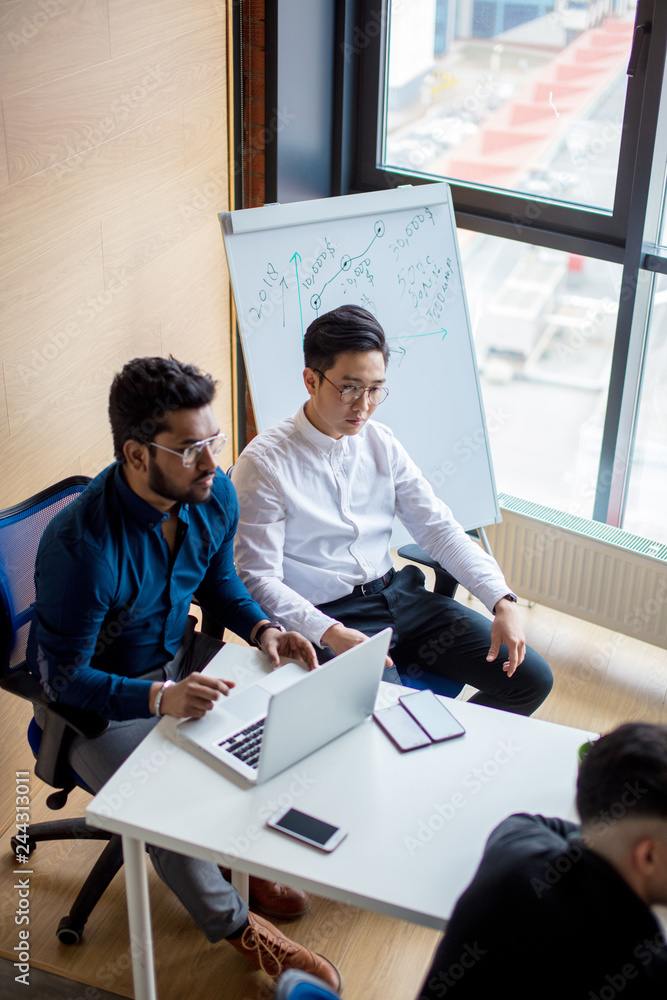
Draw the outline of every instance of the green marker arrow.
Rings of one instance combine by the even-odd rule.
[[[443,341],[448,331],[443,328],[438,329],[440,330],[432,331],[427,333],[419,334],[405,334],[399,337],[395,337],[385,338],[388,340],[396,340],[413,339],[419,337],[433,336],[434,335],[442,334]]]
[[[301,328],[302,342],[303,344],[304,336],[303,319],[299,280],[298,275],[298,264],[302,259],[298,251],[295,251],[290,260],[290,262],[294,262],[296,277],[299,306]]]

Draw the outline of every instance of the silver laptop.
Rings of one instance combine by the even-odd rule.
[[[372,714],[392,633],[388,628],[308,673],[292,662],[280,667],[237,694],[218,699],[213,709],[200,719],[181,721],[177,728],[180,737],[252,782],[260,783],[271,778],[365,720]]]

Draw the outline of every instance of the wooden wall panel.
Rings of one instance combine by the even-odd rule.
[[[4,370],[0,374],[0,445],[2,445],[9,435],[9,423],[7,411],[4,377]]]
[[[0,190],[5,189],[9,183],[9,174],[5,142],[0,145]],[[4,134],[4,112],[1,102],[0,105],[0,136]]]
[[[83,231],[0,278],[0,329],[4,330],[3,353],[5,357],[21,344],[52,329],[54,338],[58,343],[63,337],[58,332],[58,327],[76,322],[79,311],[85,309],[86,302],[104,288],[101,228],[97,222]],[[44,367],[44,359],[36,357],[32,364],[40,369]],[[81,304],[76,311],[71,307],[77,302]]]
[[[227,187],[227,168],[223,158],[219,157],[197,165],[167,184],[152,191],[136,205],[136,211],[130,215],[124,210],[114,214],[102,224],[105,270],[111,278],[118,275],[128,278],[136,273],[139,269],[177,244],[188,238],[212,220],[216,221],[215,206]],[[218,239],[222,243],[222,237],[218,226]]]
[[[92,476],[96,475],[114,461],[113,444],[110,432],[106,430],[103,434],[90,442],[87,447],[82,450],[80,458],[80,466],[76,473]]]
[[[223,87],[225,78],[224,67],[220,57],[223,38],[219,26],[217,31],[205,28],[153,45],[5,99],[5,125],[10,181],[16,182],[129,131],[163,113],[165,109],[179,107],[200,95]]]
[[[36,428],[48,428],[48,436],[55,434],[85,436],[90,430],[83,421],[77,426],[76,414],[82,410],[100,415],[102,425],[106,418],[106,405],[109,386],[114,374],[129,357],[136,356],[137,352],[156,355],[161,353],[161,335],[158,315],[139,317],[128,295],[120,296],[110,302],[86,328],[82,328],[75,338],[64,338],[61,345],[54,342],[48,332],[37,340],[24,345],[5,360],[7,405],[11,438],[18,438],[22,433],[31,436]],[[35,353],[46,360],[44,369],[38,371],[29,367]],[[30,379],[25,376],[26,370],[33,371]]]
[[[133,0],[108,0],[111,54],[115,56],[142,47],[148,37],[156,43],[198,28],[206,28],[213,32],[224,28],[227,15],[227,3],[223,0],[187,0],[142,0],[141,4]]]
[[[224,112],[224,96],[217,91],[202,96],[184,106],[185,164],[186,170],[215,156],[223,161],[225,171],[227,164],[227,118]],[[227,199],[227,187],[221,184],[220,189],[215,196],[217,200]]]
[[[232,377],[229,346],[221,343],[217,328],[216,314],[229,311],[229,293],[224,261],[219,252],[220,231],[217,217],[213,215],[206,224],[189,238],[182,241],[167,250],[138,274],[147,289],[150,285],[160,313],[163,355],[172,354],[180,360],[196,364],[219,380],[213,407],[222,431],[228,435],[228,443],[218,459],[220,466],[226,469],[233,461],[232,438],[231,381]],[[182,280],[177,284],[168,279],[175,273],[182,273]],[[192,258],[197,259],[198,269],[191,268]]]
[[[110,56],[109,27],[107,0],[42,0],[41,4],[34,1],[17,0],[0,5],[0,91],[4,97],[58,78],[81,69],[107,60]]]
[[[128,202],[147,195],[157,186],[176,177],[183,170],[183,111],[177,108],[143,125],[10,186],[0,196],[4,227],[0,241],[0,275],[59,245],[71,235],[88,227],[93,219],[103,218],[123,208]]]
[[[210,372],[218,382],[213,408],[221,429],[228,435],[228,441],[217,462],[226,470],[234,461],[232,436],[228,429],[232,424],[232,370],[229,351],[223,355],[214,319],[215,311],[229,309],[229,295],[224,266],[217,252],[217,241],[221,238],[217,219],[206,226],[178,251],[185,255],[196,246],[201,266],[201,274],[190,276],[186,295],[173,296],[171,302],[164,304],[170,307],[162,322],[163,351],[185,361],[193,361],[204,370]],[[206,291],[211,288],[217,289],[213,309],[211,297]],[[193,345],[192,330],[197,330],[197,343]]]

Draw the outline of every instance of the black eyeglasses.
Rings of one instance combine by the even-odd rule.
[[[369,404],[376,406],[379,405],[387,398],[389,391],[386,387],[382,386],[362,387],[364,386],[349,386],[341,390],[322,372],[317,369],[313,369],[320,375],[339,392],[342,404],[350,404],[357,401],[362,397],[364,393],[368,393]]]

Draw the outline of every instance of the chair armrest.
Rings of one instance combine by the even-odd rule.
[[[409,561],[417,563],[435,571],[435,581],[434,592],[450,597],[454,596],[459,582],[437,562],[416,544],[412,543],[399,547],[398,552],[399,556]]]
[[[68,763],[68,751],[74,732],[60,715],[47,708],[45,715],[42,736],[36,757],[35,774],[47,784],[54,788],[64,789],[66,793],[74,787],[75,782]]]
[[[90,739],[100,735],[108,726],[108,721],[98,714],[75,707],[46,701],[44,697],[42,686],[38,678],[27,669],[24,665],[20,665],[0,679],[0,687],[10,693],[18,696],[46,710],[47,714],[53,713],[61,718],[65,724],[77,734]]]
[[[108,727],[108,721],[95,713],[74,707],[45,701],[40,681],[22,664],[0,679],[0,688],[31,702],[35,708],[43,709],[43,723],[42,736],[36,757],[35,774],[48,785],[68,791],[75,785],[68,761],[69,746],[73,737],[77,735],[90,739],[100,735]],[[60,805],[67,799],[65,795]]]
[[[219,640],[222,641],[225,629],[225,625],[221,623],[204,609],[196,595],[193,595],[192,603],[201,609],[202,616],[201,623],[201,629],[202,633]]]
[[[24,666],[19,666],[6,674],[0,678],[0,688],[7,691],[12,694],[34,703],[43,703],[42,691],[41,684],[38,678],[27,670]]]
[[[56,704],[46,704],[47,715],[54,714],[62,719],[66,725],[78,735],[91,739],[101,735],[108,727],[108,720],[95,713],[72,706]]]
[[[68,759],[70,743],[76,734],[90,739],[101,734],[108,726],[108,721],[93,713],[70,707],[72,706],[45,705],[44,726],[35,765],[35,773],[39,778],[52,787],[65,790],[65,795],[55,808],[60,808],[66,802],[67,792],[76,785]]]

